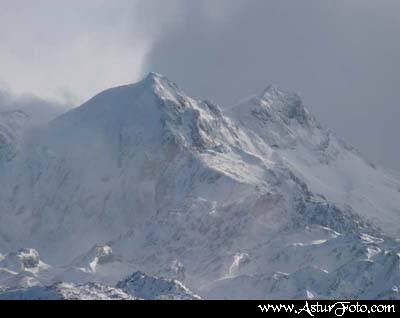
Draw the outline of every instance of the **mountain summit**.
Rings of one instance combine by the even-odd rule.
[[[46,285],[51,284],[63,267],[63,277],[70,277],[71,283],[104,282],[112,286],[132,272],[145,272],[149,275],[165,277],[169,283],[178,279],[202,298],[305,298],[360,298],[399,297],[400,274],[389,264],[399,264],[397,238],[400,232],[400,182],[383,171],[370,164],[331,132],[323,128],[307,110],[299,96],[272,87],[225,110],[210,102],[192,99],[163,75],[151,73],[140,82],[106,90],[79,107],[24,135],[18,151],[8,161],[0,160],[0,251],[5,254],[27,246],[38,251],[45,262],[54,266],[46,272]],[[358,270],[363,278],[353,279]],[[41,283],[40,273],[34,277]]]

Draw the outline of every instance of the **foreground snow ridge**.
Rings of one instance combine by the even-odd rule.
[[[162,75],[151,73],[138,83],[106,90],[79,107],[49,122],[31,127],[28,116],[21,112],[0,112],[0,298],[7,299],[248,299],[314,298],[399,299],[400,277],[400,181],[365,159],[355,150],[319,124],[305,106],[299,96],[271,86],[234,106],[222,108],[212,102],[196,100],[188,96],[174,83]]]
[[[178,281],[169,280],[161,278],[150,277],[142,273],[134,273],[132,276],[117,284],[117,287],[112,287],[97,283],[73,284],[75,283],[56,283],[50,286],[35,286],[24,288],[16,288],[6,290],[0,294],[0,300],[95,300],[198,300],[201,298],[194,294]]]

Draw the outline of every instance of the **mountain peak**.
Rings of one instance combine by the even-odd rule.
[[[301,97],[295,93],[285,91],[274,85],[269,85],[260,93],[244,100],[239,104],[231,109],[231,112],[238,113],[247,113],[249,112],[258,118],[269,121],[270,120],[282,122],[286,125],[289,125],[293,120],[303,125],[310,123],[311,118],[308,112],[305,108]]]
[[[163,78],[165,77],[161,74],[156,72],[149,72],[146,76],[145,78],[148,79],[158,79]]]
[[[266,102],[270,106],[272,106],[275,110],[280,111],[289,118],[295,118],[304,117],[305,113],[305,109],[301,97],[295,93],[282,90],[278,87],[274,85],[269,85],[258,97],[262,102]]]
[[[159,82],[165,81],[170,82],[166,77],[158,73],[154,72],[150,72],[140,81],[151,85],[156,83]]]
[[[124,280],[119,282],[117,285],[118,288],[129,294],[142,299],[157,300],[197,300],[201,298],[192,292],[179,281],[157,277],[149,276],[140,271],[133,274]]]
[[[270,84],[265,88],[259,96],[262,97],[270,96],[283,95],[287,94],[288,93],[282,90],[277,86],[273,84]]]
[[[179,90],[178,86],[172,81],[165,76],[159,73],[153,72],[149,72],[140,83],[141,83],[147,86],[148,85],[154,89],[161,88],[162,86],[165,90],[167,88],[172,90],[177,91]]]
[[[35,285],[52,286],[62,277],[66,284],[56,288],[55,297],[64,299],[66,294],[85,298],[198,299],[181,283],[173,279],[178,277],[205,298],[300,298],[304,297],[329,298],[378,298],[386,296],[400,298],[399,245],[395,238],[399,236],[400,182],[367,164],[318,124],[306,110],[299,96],[271,86],[228,111],[222,111],[214,104],[193,99],[162,75],[151,72],[138,83],[112,88],[99,94],[80,107],[47,124],[35,128],[19,138],[16,130],[0,123],[0,253],[28,245],[33,248],[0,256],[0,299],[12,298],[7,289],[15,288],[26,296],[25,288]],[[58,265],[50,266],[40,260],[39,252],[48,261]],[[99,286],[95,282],[103,282],[111,285]]]

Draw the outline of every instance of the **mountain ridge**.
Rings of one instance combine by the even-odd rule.
[[[350,274],[358,268],[372,275],[389,274],[392,287],[399,285],[399,275],[382,265],[389,259],[387,255],[396,255],[400,214],[399,181],[368,164],[355,152],[322,127],[308,111],[297,95],[271,87],[225,111],[211,102],[192,99],[161,74],[151,73],[140,82],[104,91],[77,108],[38,128],[25,139],[22,149],[0,173],[0,201],[2,205],[0,228],[2,254],[31,245],[52,264],[69,268],[70,277],[87,277],[104,280],[113,285],[129,272],[144,271],[150,275],[182,280],[192,290],[204,298],[245,297],[306,297],[309,293],[322,298],[388,294],[390,287],[373,281],[370,294],[356,294],[365,282],[361,281],[352,282]],[[340,285],[318,283],[326,276],[329,280],[342,279],[355,289],[347,294]],[[275,282],[283,279],[279,272],[284,272],[288,282],[275,289]],[[365,256],[376,265],[369,268],[363,266]],[[307,279],[318,282],[307,288],[302,286]]]

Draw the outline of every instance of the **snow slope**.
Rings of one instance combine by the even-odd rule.
[[[72,264],[62,267],[52,266],[42,261],[37,251],[33,249],[22,249],[18,252],[0,256],[0,299],[28,299],[71,300],[75,299],[82,300],[98,299],[103,300],[129,300],[142,299],[155,300],[159,299],[182,300],[193,300],[201,298],[192,292],[179,281],[160,277],[149,276],[141,272],[126,274],[124,279],[118,282],[114,288],[110,286],[115,285],[112,280],[115,275],[107,275],[98,268],[117,261],[108,246],[103,246],[95,248],[97,252],[94,259],[98,262],[95,267],[90,261],[91,268],[77,267]],[[86,257],[81,256],[78,260],[88,259],[93,254],[91,250]],[[124,273],[117,268],[112,267],[120,276]]]
[[[116,288],[93,283],[82,285],[77,285],[70,283],[60,283],[47,287],[39,286],[21,289],[8,290],[0,294],[0,300],[134,300],[137,299]]]
[[[0,300],[200,300],[200,297],[194,294],[182,284],[180,282],[156,277],[150,277],[142,273],[134,273],[134,274],[117,284],[117,288],[97,283],[76,284],[63,282],[54,284],[50,286],[40,286],[40,285],[22,288],[13,288],[7,289],[0,293]]]
[[[137,272],[117,284],[117,288],[122,290],[131,295],[134,295],[142,299],[155,300],[198,300],[201,298],[194,294],[179,281],[155,277],[151,277],[141,272]]]
[[[80,284],[93,283],[115,286],[130,273],[140,271],[152,276],[168,278],[154,292],[147,284],[153,279],[142,279],[139,273],[131,278],[139,288],[134,296],[140,298],[163,298],[164,283],[179,280],[203,298],[375,298],[398,297],[399,275],[398,235],[400,230],[400,182],[365,160],[354,150],[318,124],[296,95],[272,87],[224,111],[212,102],[193,100],[163,75],[151,73],[141,82],[104,91],[83,105],[32,131],[15,157],[0,168],[0,249],[5,254],[24,246],[33,246],[68,283]],[[53,276],[40,284],[46,286],[57,282]]]
[[[400,188],[399,180],[391,176],[362,157],[354,149],[335,137],[333,133],[320,126],[312,115],[306,110],[299,96],[279,90],[275,87],[269,87],[260,95],[256,95],[229,109],[229,114],[243,127],[260,137],[278,152],[283,163],[309,186],[310,190],[315,193],[323,195],[329,200],[341,206],[346,205],[350,206],[360,214],[378,225],[388,234],[399,236],[400,228],[397,224],[400,212],[400,204],[399,200]]]
[[[2,111],[0,114],[0,161],[9,161],[13,159],[16,155],[17,150],[20,139],[25,127],[29,121],[29,116],[21,111]]]

